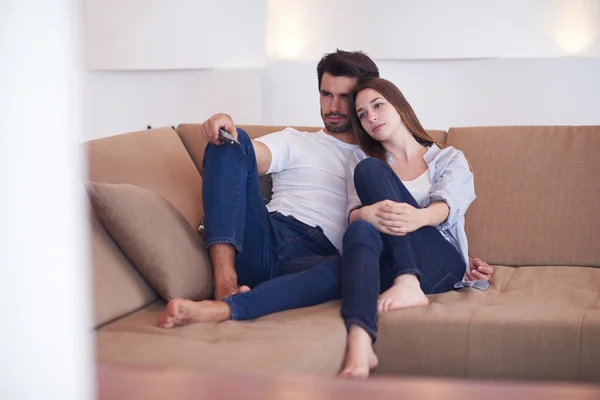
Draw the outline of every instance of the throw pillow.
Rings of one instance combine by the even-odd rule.
[[[175,208],[157,193],[140,187],[128,184],[111,184],[90,182],[86,186],[90,199],[98,218],[108,233],[145,278],[166,301],[176,298],[199,300],[208,298],[213,294],[212,279],[212,269],[202,239],[195,230]]]

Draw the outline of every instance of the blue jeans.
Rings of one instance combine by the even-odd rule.
[[[458,250],[434,227],[424,227],[403,236],[394,236],[380,233],[374,226],[364,221],[356,221],[351,224],[344,237],[341,276],[342,304],[342,314],[348,330],[353,323],[365,329],[375,342],[377,334],[377,301],[380,293],[390,288],[397,277],[403,274],[413,274],[418,277],[424,294],[434,294],[452,290],[454,284],[462,279],[466,269],[463,259]],[[369,158],[360,162],[355,169],[354,182],[361,203],[366,206],[385,200],[408,203],[416,208],[421,208],[391,168],[385,163],[375,158]]]
[[[208,143],[203,160],[203,199],[206,248],[216,243],[229,243],[236,248],[235,267],[239,284],[251,286],[251,292],[237,294],[225,299],[235,320],[253,319],[271,313],[288,309],[310,306],[340,297],[339,271],[340,263],[339,253],[320,228],[310,226],[290,216],[285,216],[278,212],[268,212],[260,193],[255,152],[250,139],[245,131],[238,129],[239,147],[224,144],[219,147]]]

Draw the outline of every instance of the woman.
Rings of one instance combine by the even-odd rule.
[[[342,314],[348,330],[348,340],[345,365],[340,372],[341,376],[366,377],[378,363],[372,347],[377,335],[377,313],[429,304],[426,295],[448,291],[465,276],[469,263],[466,235],[464,229],[464,213],[475,198],[473,177],[464,154],[450,145],[441,149],[425,131],[402,93],[392,82],[379,78],[375,78],[357,85],[352,110],[354,130],[361,148],[349,162],[347,176],[350,226],[344,238],[342,262]]]

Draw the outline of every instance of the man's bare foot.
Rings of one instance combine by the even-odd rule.
[[[338,375],[343,378],[367,378],[372,370],[378,365],[378,359],[373,350],[371,337],[364,329],[356,325],[352,325],[348,335],[345,359],[345,363]]]
[[[215,288],[214,293],[216,300],[220,300],[238,293],[242,293],[250,291],[250,287],[245,285],[239,286],[236,284],[232,284],[226,285],[215,284]]]
[[[208,300],[196,302],[184,299],[174,299],[169,302],[163,315],[158,322],[157,326],[163,328],[171,328],[175,326],[187,325],[202,322],[220,322],[231,319],[231,313],[229,307],[225,302]]]
[[[426,305],[429,304],[429,300],[422,290],[418,279],[415,275],[409,274],[405,274],[396,278],[393,286],[379,296],[378,305],[378,311],[381,312]]]

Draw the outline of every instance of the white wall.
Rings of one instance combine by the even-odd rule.
[[[89,69],[110,70],[140,70],[244,67],[249,68],[262,67],[265,61],[266,27],[268,13],[267,0],[85,0],[84,21],[86,49],[86,64]]]
[[[269,0],[269,22],[260,28],[255,25],[236,46],[214,35],[211,46],[228,43],[230,54],[239,55],[232,68],[182,70],[128,71],[88,71],[85,76],[85,135],[88,139],[161,125],[176,125],[183,122],[200,122],[215,112],[227,112],[240,124],[320,125],[315,69],[320,56],[337,48],[348,50],[363,50],[371,55],[380,67],[383,76],[395,82],[404,92],[426,127],[444,129],[454,126],[512,124],[600,124],[600,116],[594,107],[600,100],[600,0],[454,0],[450,2],[439,0],[364,1],[358,0]],[[265,30],[267,39],[264,48],[266,62],[263,67],[248,68],[244,48],[248,36],[254,35],[253,43],[262,38],[261,29]],[[218,9],[205,8],[205,14],[218,18]],[[261,10],[267,0],[261,0],[256,7]],[[252,55],[260,52],[253,46]],[[100,4],[102,0],[86,0]]]
[[[600,125],[600,114],[597,109],[600,102],[600,58],[555,58],[551,59],[498,59],[435,61],[378,61],[381,76],[393,81],[403,92],[415,110],[423,125],[429,129],[446,129],[455,126],[502,125]],[[319,110],[315,62],[278,61],[267,64],[264,94],[265,98],[265,123],[279,125],[322,125]]]
[[[84,139],[88,140],[122,133],[146,129],[147,124],[154,127],[163,126],[175,126],[181,123],[192,122],[202,122],[213,114],[220,112],[230,112],[238,120],[258,125],[263,120],[262,89],[262,69],[220,69],[215,70],[161,71],[87,71],[84,76],[85,99],[84,104]]]
[[[0,158],[0,269],[2,293],[2,319],[0,331],[0,399],[45,399],[86,400],[94,397],[94,367],[92,361],[92,345],[89,268],[86,214],[82,183],[85,167],[78,143],[81,124],[81,78],[78,7],[75,0],[48,1],[44,0],[3,0],[0,4]]]

